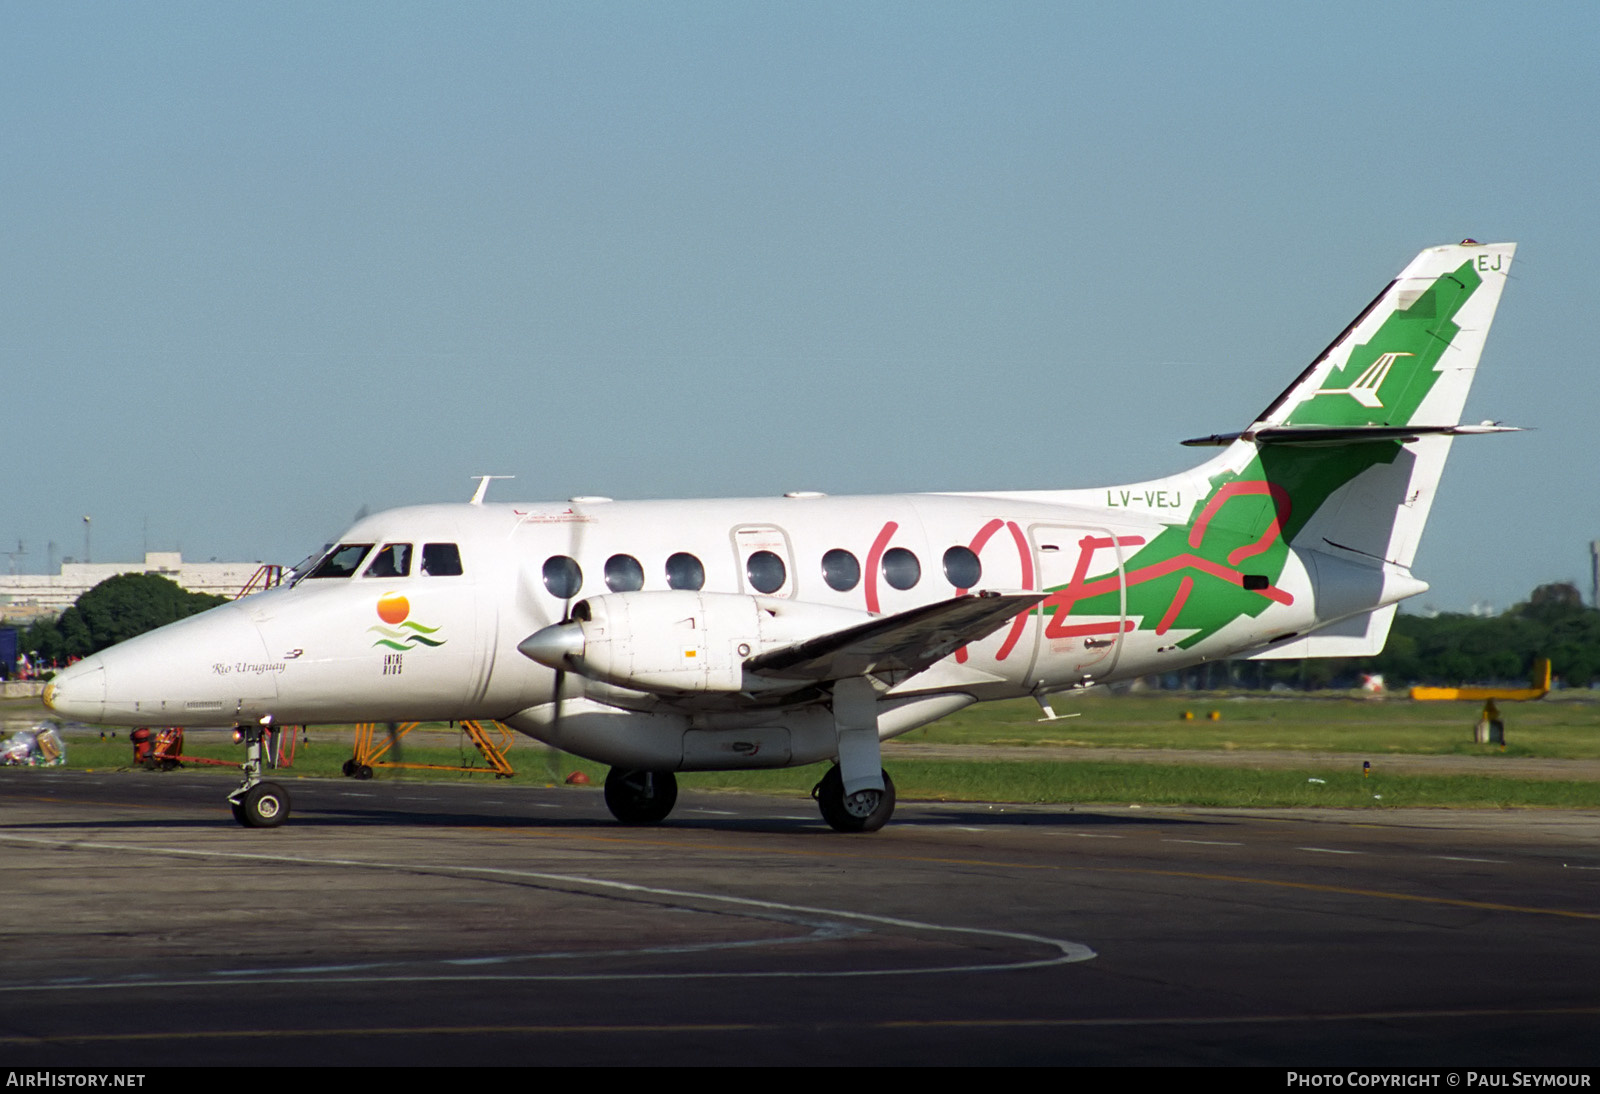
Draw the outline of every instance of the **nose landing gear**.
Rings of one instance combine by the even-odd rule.
[[[271,828],[281,825],[290,815],[290,799],[286,790],[278,784],[262,780],[262,739],[265,727],[261,724],[242,725],[237,730],[246,745],[246,761],[240,766],[244,776],[242,785],[227,797],[235,820],[245,827]]]

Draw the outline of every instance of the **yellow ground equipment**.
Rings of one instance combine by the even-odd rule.
[[[1441,687],[1414,687],[1411,692],[1412,699],[1427,701],[1483,701],[1484,705],[1481,717],[1475,728],[1475,740],[1479,743],[1492,743],[1504,746],[1504,726],[1495,701],[1523,701],[1543,698],[1551,688],[1551,666],[1548,658],[1537,658],[1534,663],[1531,686],[1527,688]]]
[[[392,724],[385,727],[380,738],[377,723],[361,723],[356,725],[353,757],[343,765],[342,770],[347,777],[370,780],[375,767],[491,773],[502,778],[511,777],[516,773],[506,756],[514,739],[513,732],[498,722],[491,722],[496,739],[491,739],[490,730],[477,721],[466,720],[456,724],[469,736],[488,766],[484,767],[403,762],[399,760],[399,741],[422,723],[412,722]],[[392,750],[396,758],[385,760]]]

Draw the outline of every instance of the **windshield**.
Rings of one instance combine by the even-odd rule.
[[[333,545],[325,544],[323,548],[307,556],[294,566],[284,578],[282,584],[291,586],[305,578],[312,567],[323,558],[326,553]]]
[[[404,577],[409,575],[411,562],[411,543],[391,543],[385,545],[375,556],[364,572],[364,577]]]
[[[374,544],[370,543],[340,544],[329,551],[308,575],[310,579],[348,577],[355,573]]]

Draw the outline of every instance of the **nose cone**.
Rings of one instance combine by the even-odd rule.
[[[572,669],[572,661],[582,657],[585,646],[585,639],[580,623],[570,622],[545,627],[522,641],[517,648],[522,654],[543,665],[558,670]]]
[[[67,668],[53,679],[45,701],[53,711],[86,722],[134,725],[213,725],[269,713],[277,696],[277,674],[284,666],[269,660],[260,631],[240,606],[229,604],[169,625],[108,648]]]
[[[91,658],[74,664],[56,674],[46,686],[43,695],[44,705],[52,711],[80,721],[97,722],[102,720],[105,707],[105,670],[95,659]]]

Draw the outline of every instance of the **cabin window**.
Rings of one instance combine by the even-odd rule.
[[[577,561],[567,556],[560,555],[551,557],[544,562],[542,574],[545,587],[551,595],[560,599],[569,599],[577,594],[582,585],[582,573]]]
[[[669,589],[698,590],[702,589],[705,582],[705,572],[702,562],[694,555],[683,551],[670,556],[666,563],[666,575]]]
[[[643,568],[635,557],[625,554],[619,554],[609,557],[604,566],[604,577],[607,587],[613,592],[628,592],[637,591],[642,588],[644,577]]]
[[[308,576],[312,578],[344,578],[353,575],[374,544],[368,543],[362,544],[341,544],[331,550]]]
[[[981,564],[976,554],[966,546],[953,546],[943,554],[943,571],[950,584],[959,589],[971,589],[977,586],[981,580]]]
[[[885,581],[892,587],[898,590],[908,590],[914,587],[920,579],[920,563],[912,552],[904,548],[896,547],[885,552],[881,561],[881,571]]]
[[[847,550],[837,548],[827,551],[822,558],[822,570],[824,579],[828,586],[836,591],[847,592],[854,589],[859,583],[861,576],[860,563],[854,554]]]
[[[363,576],[386,578],[409,576],[411,563],[412,545],[408,543],[393,543],[384,545],[364,571]]]
[[[772,551],[761,550],[753,553],[746,559],[746,572],[750,585],[759,592],[767,594],[776,593],[786,582],[786,567],[782,559]]]
[[[422,574],[432,576],[461,576],[463,571],[459,550],[455,543],[428,543],[423,548],[420,570]]]

